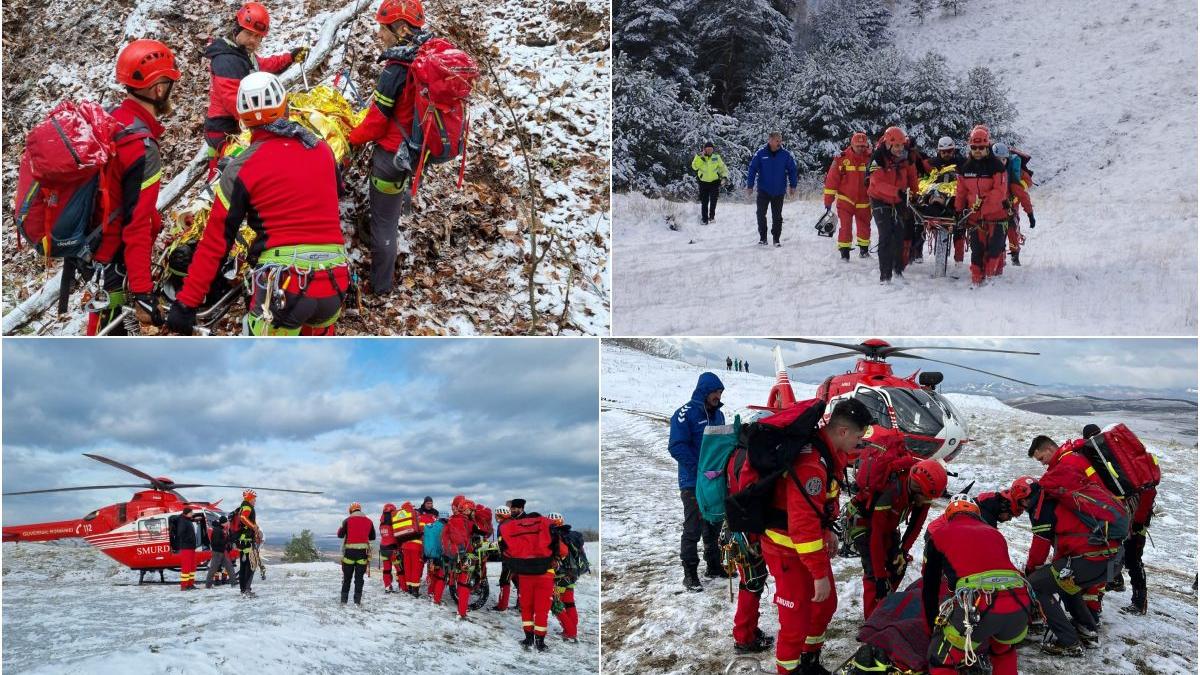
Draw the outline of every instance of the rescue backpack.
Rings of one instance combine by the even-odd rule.
[[[729,492],[726,469],[730,456],[737,446],[739,433],[741,428],[740,416],[735,416],[734,423],[730,425],[707,426],[703,433],[699,455],[695,494],[702,517],[709,522],[718,524],[725,520],[725,500]]]
[[[742,426],[738,446],[731,456],[728,468],[729,492],[725,504],[726,516],[731,532],[764,533],[767,527],[785,527],[787,514],[772,507],[776,481],[789,471],[797,457],[808,445],[824,412],[825,402],[819,398],[797,403],[782,412]],[[827,469],[833,466],[831,457],[825,457]],[[818,514],[824,520],[832,514]]]
[[[1122,503],[1107,489],[1089,481],[1067,494],[1055,497],[1059,503],[1070,509],[1087,529],[1088,533],[1055,533],[1056,537],[1067,536],[1086,537],[1089,544],[1097,546],[1117,545],[1130,535],[1130,514]]]
[[[441,559],[443,553],[442,546],[442,534],[446,520],[440,519],[424,526],[423,551],[424,557],[431,560],[437,560]]]
[[[120,179],[111,160],[116,157],[118,144],[148,138],[150,131],[140,124],[125,127],[98,104],[90,101],[62,101],[27,134],[18,172],[17,186],[14,195],[14,221],[21,236],[41,254],[51,258],[89,258],[97,247],[103,225],[119,214],[117,194]]]
[[[909,453],[901,438],[886,438],[882,444],[866,441],[864,449],[860,455],[855,475],[855,495],[851,500],[860,513],[869,513],[873,508],[873,501],[887,486],[889,480],[893,475],[906,476],[908,471],[918,460]]]
[[[1119,423],[1088,439],[1076,450],[1089,460],[1104,484],[1114,494],[1121,496],[1131,496],[1158,485],[1161,480],[1161,471],[1156,457],[1147,451],[1141,441],[1126,425]]]
[[[491,509],[477,504],[474,513],[474,520],[475,526],[484,536],[489,538],[492,536],[494,529]]]
[[[567,550],[567,554],[562,560],[558,571],[561,576],[565,577],[568,583],[574,583],[580,576],[590,573],[590,564],[587,558],[584,539],[581,533],[572,529],[568,525],[558,529],[558,533]]]
[[[399,517],[401,510],[392,514],[392,521],[391,523],[393,536],[397,542],[401,543],[413,540],[421,537],[421,528],[416,512],[409,512],[407,520]],[[403,522],[403,527],[399,524]]]
[[[545,517],[533,513],[522,517],[505,522],[502,536],[505,546],[504,554],[509,560],[509,568],[516,574],[543,574],[549,569],[556,553],[552,547],[554,539],[551,522]]]
[[[466,154],[465,150],[469,128],[469,98],[479,74],[478,66],[470,56],[446,39],[434,38],[422,43],[409,69],[404,91],[413,91],[412,99],[411,120],[405,119],[410,113],[406,110],[400,111],[400,128],[406,134],[409,147],[420,150],[412,179],[411,193],[415,197],[425,163],[445,163],[461,157],[457,186],[461,188],[465,171]]]
[[[469,523],[464,523],[461,519],[457,520],[451,519],[447,521],[441,532],[441,552],[443,558],[453,559],[464,553],[468,552],[472,533]]]

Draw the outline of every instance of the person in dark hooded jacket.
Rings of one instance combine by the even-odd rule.
[[[684,509],[684,519],[680,555],[685,572],[684,585],[690,591],[700,591],[701,587],[697,573],[699,562],[697,547],[699,540],[703,538],[707,577],[727,577],[721,564],[717,527],[702,519],[695,493],[700,449],[705,427],[709,425],[724,425],[725,421],[720,400],[724,385],[714,373],[705,372],[700,375],[690,401],[678,409],[671,418],[669,452],[678,464],[678,482]]]
[[[210,61],[211,83],[204,127],[206,143],[209,147],[208,179],[212,178],[229,136],[240,133],[236,104],[238,88],[242,79],[253,72],[280,73],[295,63],[303,63],[309,51],[308,47],[298,47],[287,52],[259,58],[256,53],[269,28],[269,17],[266,8],[256,2],[247,2],[239,9],[228,34],[213,39],[202,54]]]
[[[223,584],[234,577],[234,571],[233,566],[228,554],[231,546],[226,530],[227,524],[227,518],[221,515],[217,524],[213,525],[210,536],[211,558],[208,567],[208,571],[204,587],[210,590],[213,586],[214,580],[221,571],[227,572]]]

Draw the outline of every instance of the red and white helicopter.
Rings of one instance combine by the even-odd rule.
[[[78,519],[34,524],[3,527],[3,542],[46,541],[67,538],[81,538],[118,562],[139,573],[139,583],[143,583],[146,572],[158,571],[161,581],[163,570],[180,568],[180,557],[170,551],[168,523],[171,516],[180,513],[185,505],[203,515],[209,527],[203,528],[195,523],[198,533],[197,540],[207,545],[209,529],[218,525],[220,500],[212,502],[186,500],[176,489],[199,487],[233,488],[311,494],[322,494],[312,491],[246,486],[177,483],[166,477],[155,477],[116,461],[99,455],[84,453],[85,456],[125,471],[145,480],[149,484],[121,485],[99,485],[36,490],[3,493],[4,497],[43,493],[116,488],[149,488],[135,493],[130,501],[101,507]],[[196,549],[196,566],[204,566],[212,556],[208,550]]]
[[[975,368],[906,353],[915,349],[933,349],[1030,355],[1039,355],[1034,352],[979,348],[927,346],[895,347],[880,339],[869,339],[857,345],[804,338],[778,338],[787,341],[834,346],[849,350],[785,366],[780,347],[774,349],[777,379],[770,391],[767,406],[749,406],[753,409],[778,412],[788,408],[797,402],[787,372],[787,368],[799,368],[843,358],[859,356],[853,371],[827,378],[817,389],[816,396],[827,401],[827,415],[837,401],[852,397],[862,401],[876,418],[879,428],[901,432],[909,451],[916,457],[952,461],[970,441],[966,421],[950,402],[934,389],[944,379],[941,372],[915,372],[907,377],[896,377],[886,358],[919,359],[953,366],[1036,387],[1031,383]]]

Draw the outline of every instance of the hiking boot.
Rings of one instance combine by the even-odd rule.
[[[775,240],[773,245],[777,248],[781,247],[781,243],[777,240]]]
[[[420,596],[420,592],[419,588],[413,588],[408,591],[411,596],[415,598],[419,598]]]
[[[396,591],[390,586],[386,587],[385,586],[384,592],[389,594],[391,593],[395,593]]]
[[[1119,575],[1107,584],[1105,590],[1109,592],[1125,592],[1125,585],[1123,575]]]
[[[1132,594],[1131,603],[1127,606],[1120,609],[1121,613],[1132,615],[1145,615],[1147,611],[1147,603],[1146,592],[1138,589],[1134,589]]]
[[[1098,649],[1100,642],[1100,637],[1097,631],[1091,630],[1077,624],[1073,624],[1083,646],[1088,649]]]
[[[568,643],[573,643],[577,644],[579,641],[577,637],[572,637],[562,636],[563,642]]]
[[[859,246],[859,259],[867,259],[871,257],[868,246]]]
[[[535,645],[535,638],[533,633],[526,633],[524,638],[519,644],[526,650],[528,650]]]
[[[708,225],[709,221],[708,219],[704,219],[702,218],[701,224],[704,225]]]
[[[832,675],[832,673],[820,664],[820,659],[821,651],[802,654],[797,670],[801,675]]]
[[[706,568],[705,576],[709,578],[728,578],[731,576],[721,565],[708,565]]]
[[[1082,657],[1084,653],[1083,646],[1079,644],[1068,646],[1061,645],[1055,641],[1042,644],[1041,649],[1044,653],[1054,656],[1071,657]]]
[[[502,612],[507,611],[507,607],[502,607],[497,604],[489,608],[493,611],[497,611]]]
[[[708,221],[711,225],[711,223],[715,222],[715,213],[711,214],[710,214],[708,218]]]
[[[538,652],[544,652],[549,651],[545,641],[545,636],[536,636],[535,641],[535,647]]]
[[[735,643],[735,652],[739,654],[747,654],[758,653],[769,650],[773,645],[773,639],[766,639],[760,635],[755,637],[751,642],[744,644],[739,644]]]
[[[848,262],[850,259],[850,249],[840,249],[840,257],[843,262]]]
[[[241,595],[245,598],[253,598],[258,597],[255,595],[257,594],[252,591],[243,591]]]
[[[699,592],[703,590],[702,586],[697,575],[696,567],[690,567],[685,570],[685,575],[683,580],[683,584],[686,590],[694,592]]]
[[[759,246],[767,246],[768,244],[767,240],[763,239],[760,239],[758,243]]]
[[[1022,266],[1019,258],[1019,251],[1011,251],[1010,254],[1011,262],[1013,266]]]

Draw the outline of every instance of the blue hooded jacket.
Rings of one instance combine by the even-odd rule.
[[[720,425],[725,424],[724,414],[719,410],[723,404],[718,404],[718,409],[709,414],[705,406],[705,400],[713,391],[725,389],[723,384],[713,372],[704,372],[700,376],[690,401],[678,409],[671,418],[669,452],[678,463],[678,483],[681,490],[695,488],[697,477],[699,455],[704,430],[707,424]]]
[[[750,163],[747,174],[746,183],[747,188],[755,187],[756,175],[758,190],[772,196],[777,196],[785,194],[789,186],[795,188],[798,183],[798,171],[796,162],[790,152],[782,146],[774,153],[770,151],[769,146],[763,146],[754,156]]]

